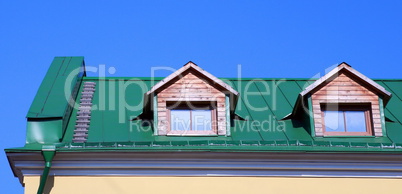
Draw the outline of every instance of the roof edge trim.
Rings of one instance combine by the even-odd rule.
[[[204,70],[202,69],[197,65],[190,61],[182,67],[168,76],[163,79],[153,86],[150,91],[147,92],[146,95],[149,95],[155,92],[165,84],[169,82],[175,78],[179,76],[184,72],[191,68],[195,70],[209,79],[213,81],[230,92],[237,96],[238,94],[238,92],[232,88],[232,87],[225,83],[221,80]]]
[[[353,74],[363,81],[375,88],[385,96],[388,98],[390,98],[392,94],[389,92],[383,87],[364,75],[359,72],[351,67],[350,65],[344,62],[343,62],[328,73],[317,80],[300,93],[301,96],[303,97],[322,84],[327,80],[329,79],[342,70],[346,70],[351,73]]]

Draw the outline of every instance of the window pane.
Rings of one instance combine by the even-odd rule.
[[[325,129],[327,132],[345,132],[344,121],[343,112],[341,111],[324,111],[324,115]]]
[[[211,123],[211,110],[192,110],[192,130],[212,130]]]
[[[364,111],[345,111],[346,125],[347,131],[350,132],[366,132],[366,123]]]
[[[171,110],[171,130],[190,130],[190,110]]]

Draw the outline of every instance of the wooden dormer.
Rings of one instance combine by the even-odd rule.
[[[230,110],[237,98],[238,92],[224,82],[202,69],[192,62],[189,62],[181,68],[158,83],[147,92],[147,96],[152,96],[156,97],[154,108],[154,116],[157,121],[157,135],[223,135],[228,135],[229,131],[229,124]]]
[[[349,64],[342,63],[333,70],[306,88],[300,95],[302,98],[307,97],[311,97],[312,109],[312,113],[314,122],[315,136],[383,136],[384,127],[382,123],[384,119],[381,113],[382,106],[385,105],[391,96],[391,94],[378,84],[355,70]]]

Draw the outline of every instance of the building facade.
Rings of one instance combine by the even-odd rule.
[[[25,193],[162,193],[325,193],[397,193],[402,182],[402,80],[370,79],[343,62],[320,79],[217,78],[190,61],[166,78],[140,77],[86,77],[84,58],[80,57],[56,57],[50,67],[27,114],[27,134],[25,147],[5,149],[5,151],[14,174],[25,188]]]

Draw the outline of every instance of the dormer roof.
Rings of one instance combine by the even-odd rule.
[[[317,80],[313,83],[307,87],[300,94],[300,96],[303,97],[310,93],[324,84],[329,82],[329,81],[333,79],[342,72],[346,72],[350,73],[353,77],[366,84],[367,87],[369,87],[375,91],[383,97],[385,104],[391,97],[391,93],[389,92],[383,87],[364,75],[354,69],[348,64],[346,62],[342,62],[342,63],[325,75]]]
[[[197,73],[201,76],[205,78],[209,81],[214,84],[214,86],[222,89],[227,91],[236,96],[238,95],[238,92],[235,90],[230,86],[221,80],[204,70],[197,65],[191,61],[189,61],[189,62],[179,69],[156,84],[151,88],[152,89],[145,94],[148,95],[159,92],[159,91],[163,90],[165,85],[170,83],[174,80],[181,77],[182,76],[187,72],[191,70],[195,71]]]

